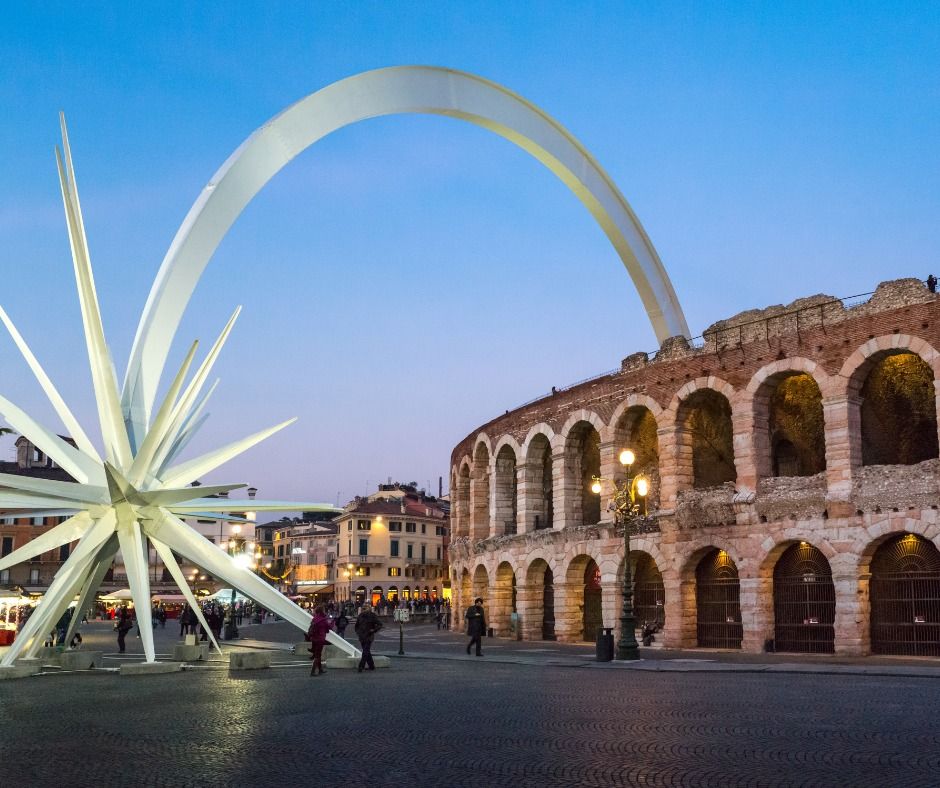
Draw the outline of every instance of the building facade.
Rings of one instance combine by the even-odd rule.
[[[594,640],[597,626],[619,626],[625,543],[608,510],[616,482],[625,476],[617,454],[628,446],[637,454],[633,470],[649,477],[648,516],[632,520],[631,560],[636,618],[662,627],[656,639],[665,646],[857,654],[940,655],[940,469],[937,410],[940,393],[940,316],[936,295],[915,279],[882,283],[868,301],[850,306],[830,296],[812,296],[789,305],[749,311],[710,326],[699,345],[680,337],[667,340],[656,354],[637,353],[624,359],[620,370],[552,394],[494,419],[467,436],[452,452],[450,497],[452,502],[451,575],[459,615],[475,596],[483,597],[497,634],[508,635],[512,621],[526,639]],[[595,475],[604,479],[599,496],[590,491]]]
[[[370,601],[375,604],[383,600],[394,603],[403,600],[434,601],[448,597],[445,544],[448,528],[448,517],[435,500],[414,489],[403,490],[399,484],[398,489],[378,492],[370,497],[354,499],[334,521],[338,528],[335,580],[335,593],[337,601]]]

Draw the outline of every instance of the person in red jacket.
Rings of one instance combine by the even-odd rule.
[[[327,634],[333,627],[333,621],[327,616],[324,606],[320,605],[315,609],[313,619],[308,630],[307,637],[311,644],[312,662],[311,676],[323,673],[322,660],[323,649],[327,643]]]

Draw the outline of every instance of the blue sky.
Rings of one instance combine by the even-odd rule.
[[[288,104],[342,77],[387,64],[434,64],[475,72],[521,93],[573,132],[615,180],[644,225],[669,271],[693,332],[739,311],[822,292],[840,296],[869,291],[881,280],[936,271],[940,235],[940,7],[935,3],[539,3],[358,3],[198,5],[188,10],[149,10],[118,4],[7,5],[0,33],[0,267],[3,303],[86,424],[94,415],[54,160],[58,110],[67,114],[100,297],[119,375],[154,274],[180,222],[208,179],[245,137]],[[388,476],[431,484],[447,473],[450,449],[476,425],[542,392],[615,367],[624,355],[657,345],[629,278],[600,229],[562,184],[509,142],[455,120],[411,115],[363,122],[324,139],[285,168],[244,212],[210,263],[177,337],[176,357],[193,337],[211,341],[236,303],[246,308],[217,368],[223,380],[197,452],[295,414],[301,422],[206,480],[251,481],[266,496],[342,502]],[[9,341],[0,339],[4,395],[54,422]]]

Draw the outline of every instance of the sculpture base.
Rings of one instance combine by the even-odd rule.
[[[229,661],[230,670],[254,670],[271,668],[271,653],[266,651],[252,651],[250,652],[238,652],[230,654]]]
[[[178,662],[145,662],[141,663],[131,663],[120,665],[120,675],[125,676],[153,675],[173,673],[182,671],[182,663]]]
[[[0,680],[23,678],[36,675],[40,672],[40,665],[36,662],[32,662],[24,664],[19,663],[9,666],[0,666]]]
[[[209,643],[187,645],[189,644],[175,644],[173,654],[173,660],[177,662],[186,662],[207,661],[209,657]]]
[[[103,667],[103,657],[102,652],[94,651],[75,650],[73,651],[65,651],[59,654],[56,661],[59,667],[65,670],[89,670]]]
[[[328,659],[324,661],[325,667],[329,669],[358,669],[359,658],[355,657],[350,657],[342,656]],[[390,667],[390,658],[386,656],[373,655],[373,659],[376,669]]]

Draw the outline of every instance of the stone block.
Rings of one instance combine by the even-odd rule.
[[[207,661],[209,657],[209,643],[184,644],[175,644],[173,654],[173,660],[179,662],[184,662]]]
[[[308,659],[312,657],[310,650],[310,643],[306,641],[297,643],[293,646],[293,653],[298,656],[301,656]],[[340,649],[333,645],[328,644],[324,648],[322,656],[323,660],[344,655]]]
[[[40,665],[35,662],[31,661],[27,663],[18,662],[10,666],[0,666],[0,681],[10,679],[24,678],[40,673]]]
[[[324,664],[327,668],[342,669],[358,669],[359,658],[354,657],[340,656],[326,660]],[[390,667],[391,662],[389,657],[385,656],[373,655],[373,659],[376,669]]]
[[[145,662],[141,663],[129,663],[120,665],[120,675],[125,676],[154,675],[178,672],[182,671],[182,663],[178,662]]]
[[[266,651],[252,651],[248,652],[235,652],[230,654],[229,662],[230,670],[253,670],[270,668],[271,664],[271,653]]]
[[[58,655],[57,662],[60,668],[67,670],[87,670],[101,668],[103,663],[103,657],[102,652],[98,651],[75,650],[71,651],[65,651]]]

